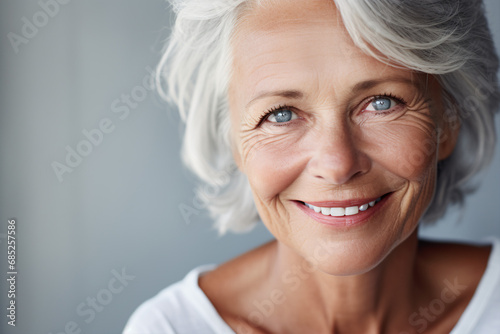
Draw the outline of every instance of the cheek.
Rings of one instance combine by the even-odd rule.
[[[298,135],[296,138],[291,138],[285,134],[270,136],[266,135],[255,134],[242,139],[240,149],[243,169],[248,178],[255,195],[265,203],[277,198],[277,196],[294,182],[302,172],[308,158],[304,156],[303,144]]]
[[[381,167],[382,172],[379,176],[385,179],[385,183],[389,184],[393,182],[401,185],[398,200],[397,209],[391,211],[396,221],[402,222],[395,227],[399,234],[404,235],[411,233],[431,201],[435,189],[437,159],[436,155],[437,145],[434,127],[429,123],[425,126],[416,123],[408,124],[401,122],[378,127],[368,132],[372,160]]]
[[[372,159],[383,167],[383,169],[406,180],[422,182],[428,175],[428,172],[435,169],[437,143],[434,128],[430,123],[425,126],[420,126],[413,124],[402,124],[389,124],[386,126],[382,126],[366,131],[366,141],[370,147]]]

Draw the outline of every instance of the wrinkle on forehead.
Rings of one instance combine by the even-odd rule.
[[[244,56],[246,47],[269,47],[269,44],[276,45],[293,45],[294,39],[300,40],[307,35],[308,38],[313,38],[318,32],[322,34],[334,32],[338,32],[341,26],[345,38],[350,38],[342,23],[339,15],[333,1],[323,0],[308,0],[307,4],[301,1],[269,1],[269,4],[260,6],[254,5],[247,6],[240,14],[238,19],[232,39],[232,44],[234,53]],[[279,39],[273,38],[277,33],[281,33]],[[315,31],[311,33],[311,27],[316,27]],[[332,43],[335,43],[336,37],[332,39]],[[311,46],[315,41],[311,40]],[[276,6],[271,9],[271,5]],[[318,7],[322,7],[319,12]]]
[[[254,19],[262,28],[267,29],[267,25],[272,26],[274,21],[269,19],[274,19],[281,22],[311,22],[311,17],[307,15],[309,11],[319,20],[325,18],[332,19],[332,13],[338,12],[334,0],[252,0],[245,3],[240,12],[240,18],[244,19],[240,22],[244,22],[250,19]],[[301,14],[298,17],[297,13]]]
[[[244,37],[248,41],[252,39],[260,39],[268,34],[293,30],[299,33],[304,30],[303,28],[319,25],[323,25],[325,29],[329,27],[341,27],[348,37],[347,31],[344,27],[340,16],[333,1],[324,0],[320,1],[314,1],[308,0],[307,4],[301,1],[270,1],[276,8],[269,8],[272,6],[246,6],[240,13],[238,17],[233,36],[233,41],[237,41]],[[325,7],[318,11],[319,6]],[[252,34],[248,35],[249,30]]]
[[[266,87],[282,84],[294,70],[299,70],[313,75],[325,60],[329,61],[336,52],[338,56],[359,57],[367,57],[362,51],[356,48],[342,24],[333,1],[322,0],[309,2],[305,5],[303,1],[275,1],[271,3],[282,3],[278,10],[265,6],[244,10],[238,21],[231,43],[233,50],[233,65],[229,90],[231,96],[235,92],[234,85],[240,85],[240,94],[243,83],[245,91],[252,90],[254,95],[261,85],[265,83]],[[237,96],[236,100],[243,103],[243,96]],[[351,45],[348,49],[341,47],[347,44]]]

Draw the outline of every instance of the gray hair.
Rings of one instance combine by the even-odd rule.
[[[334,0],[347,30],[355,44],[366,53],[386,63],[433,75],[440,83],[444,98],[445,116],[449,122],[460,119],[460,132],[457,144],[451,156],[439,163],[435,195],[423,218],[424,222],[433,222],[443,216],[450,204],[463,205],[465,196],[472,191],[471,180],[490,162],[496,143],[494,120],[500,101],[497,73],[499,64],[485,16],[483,3],[479,0]],[[244,8],[251,4],[264,4],[267,0],[172,0],[173,9],[177,16],[171,35],[157,69],[156,83],[162,97],[176,105],[186,126],[182,151],[183,161],[202,181],[197,193],[207,206],[221,235],[227,231],[242,232],[250,229],[260,220],[247,179],[236,167],[231,151],[228,100],[227,95],[232,63],[231,39]]]

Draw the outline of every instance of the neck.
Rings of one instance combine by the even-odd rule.
[[[415,293],[417,284],[415,271],[418,240],[416,230],[412,235],[399,245],[379,264],[374,268],[362,274],[349,276],[334,276],[323,272],[312,266],[288,247],[278,242],[276,246],[276,255],[272,277],[273,286],[280,286],[281,291],[285,292],[287,302],[286,307],[282,309],[288,319],[294,319],[295,325],[288,323],[296,328],[301,321],[318,326],[315,333],[366,333],[393,332],[390,328],[405,326],[408,322],[408,316],[415,308]],[[293,305],[297,305],[295,311]]]

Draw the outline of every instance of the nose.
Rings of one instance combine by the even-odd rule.
[[[316,137],[313,150],[312,155],[308,163],[309,172],[316,178],[323,179],[328,182],[337,185],[341,185],[346,183],[350,180],[369,171],[371,167],[371,161],[367,154],[363,152],[361,145],[361,141],[346,123],[342,124],[338,124],[321,129]]]

